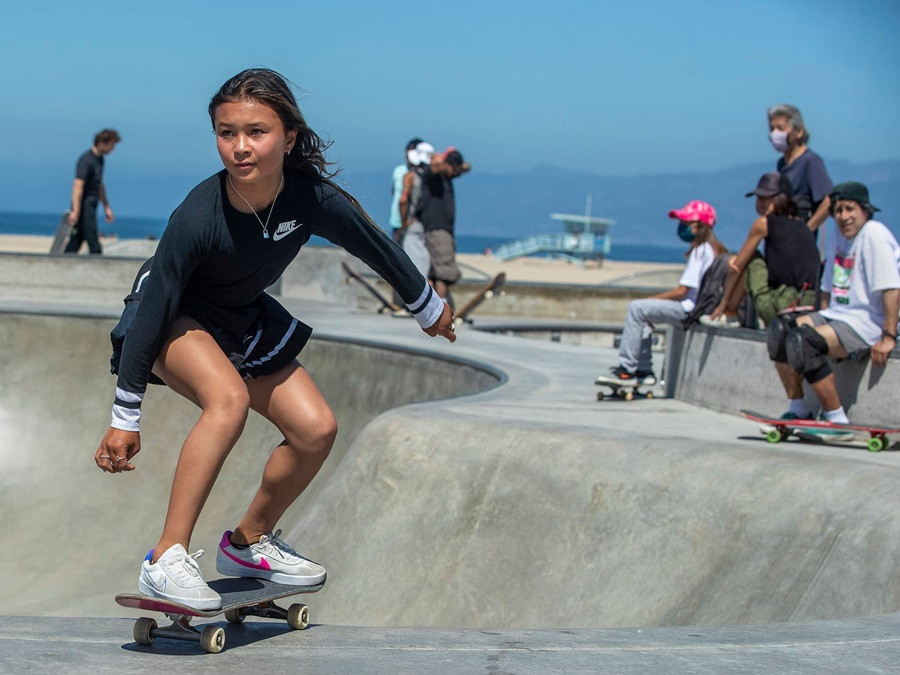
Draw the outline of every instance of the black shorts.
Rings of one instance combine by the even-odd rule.
[[[257,315],[245,335],[238,335],[195,306],[184,310],[179,314],[194,319],[209,333],[243,378],[253,378],[277,372],[295,360],[311,336],[312,329],[295,318],[273,298],[263,292],[246,311]],[[125,308],[118,323],[110,334],[112,344],[111,373],[117,374],[127,330],[138,310],[141,293],[141,278],[150,267],[146,263],[139,273],[133,291],[125,300]],[[152,384],[166,384],[152,372],[147,381]]]

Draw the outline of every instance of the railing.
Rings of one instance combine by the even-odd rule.
[[[609,252],[609,243],[607,238],[602,238],[587,234],[580,235],[564,234],[547,234],[537,235],[524,239],[500,246],[493,250],[493,255],[504,261],[537,253],[556,253],[562,255],[583,258],[598,258]]]

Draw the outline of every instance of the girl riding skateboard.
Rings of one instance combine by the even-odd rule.
[[[452,313],[398,246],[373,224],[354,198],[333,184],[323,153],[328,145],[308,126],[285,79],[269,69],[249,69],[229,79],[212,98],[208,109],[224,169],[197,185],[173,213],[154,257],[141,269],[118,326],[113,331],[112,371],[118,375],[111,425],[95,454],[96,465],[106,472],[116,473],[135,470],[134,459],[140,449],[141,405],[148,382],[165,384],[200,408],[200,417],[185,439],[177,463],[163,532],[140,568],[139,591],[206,610],[218,608],[222,599],[204,582],[196,559],[203,551],[187,554],[192,531],[227,455],[239,438],[251,408],[272,422],[284,438],[266,461],[260,486],[241,521],[220,540],[216,568],[222,574],[264,578],[286,583],[314,585],[325,580],[325,568],[297,553],[278,536],[277,521],[313,479],[331,450],[337,427],[332,411],[297,357],[312,332],[264,291],[278,278],[313,234],[323,236],[367,263],[393,285],[423,330],[430,336],[442,336],[453,343]]]

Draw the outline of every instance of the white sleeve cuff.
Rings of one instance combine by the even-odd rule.
[[[138,432],[140,428],[141,411],[140,407],[142,402],[143,394],[139,393],[125,391],[118,388],[116,390],[116,397],[112,409],[112,420],[110,426],[121,430]]]
[[[419,298],[414,302],[407,305],[408,308],[422,328],[428,328],[435,324],[441,316],[445,303],[435,291],[430,284],[426,284],[425,288]]]

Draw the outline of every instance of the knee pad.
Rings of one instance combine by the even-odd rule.
[[[767,342],[768,352],[771,360],[783,363],[787,363],[788,361],[785,349],[785,342],[787,334],[793,327],[789,322],[780,317],[777,317],[767,325]]]
[[[807,381],[812,384],[828,376],[832,372],[827,358],[828,348],[826,340],[816,331],[808,325],[804,325],[796,329],[789,331],[785,339],[785,349],[787,360],[792,369],[802,374]]]

